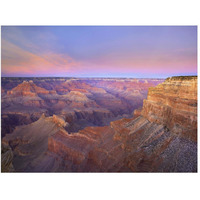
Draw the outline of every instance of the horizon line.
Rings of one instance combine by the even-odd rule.
[[[169,76],[165,78],[163,77],[147,77],[149,78],[145,77],[102,77],[104,76],[100,77],[81,77],[65,76],[1,76],[1,78],[78,78],[82,79],[87,78],[104,78],[113,79],[111,78],[116,79],[165,79],[170,77],[174,77],[189,76],[191,77],[192,76],[198,77],[198,75],[176,75],[174,76]]]

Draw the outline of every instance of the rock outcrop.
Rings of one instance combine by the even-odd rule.
[[[11,148],[10,147],[10,146],[2,144],[1,149],[1,171],[4,172],[14,172],[14,168],[12,163],[13,161],[13,153]]]
[[[13,166],[16,171],[31,171],[36,167],[35,162],[40,161],[40,160],[46,152],[48,147],[48,137],[49,137],[57,132],[60,132],[67,133],[64,128],[67,124],[61,117],[57,116],[47,117],[43,114],[38,121],[28,125],[20,126],[16,127],[13,133],[11,134],[7,134],[2,140],[2,146],[10,146],[14,155],[12,162]]]
[[[154,122],[166,126],[173,132],[177,134],[181,134],[181,136],[187,137],[195,141],[197,140],[197,77],[176,77],[168,78],[164,83],[157,85],[159,86],[149,88],[148,96],[146,100],[144,100],[143,106],[142,115],[146,118],[151,122]]]
[[[137,108],[139,109],[135,109],[133,113],[134,116],[140,116],[142,111],[142,108]]]

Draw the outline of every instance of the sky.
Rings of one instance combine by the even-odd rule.
[[[197,75],[197,26],[1,26],[1,76],[6,77],[100,77],[113,77],[156,78],[164,78],[172,76],[193,75]]]

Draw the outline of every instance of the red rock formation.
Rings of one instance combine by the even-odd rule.
[[[43,88],[37,86],[32,82],[34,81],[22,81],[24,82],[18,85],[18,86],[14,88],[10,91],[7,91],[7,92],[8,95],[17,96],[15,97],[20,96],[29,96],[34,97],[38,95],[39,94],[55,94],[55,91],[49,91]]]
[[[149,88],[147,100],[144,100],[143,106],[142,115],[148,119],[149,121],[158,123],[168,127],[173,132],[190,138],[196,141],[197,139],[197,81],[197,77],[173,77],[172,78],[168,78],[165,82],[153,88]]]
[[[139,109],[135,109],[133,113],[134,116],[140,116],[142,111],[142,108],[137,108]]]
[[[2,84],[4,93],[2,93],[2,112],[5,117],[2,121],[3,123],[3,136],[7,133],[11,132],[15,126],[33,122],[38,119],[40,115],[44,112],[48,115],[56,114],[58,115],[62,114],[65,118],[69,118],[68,113],[73,113],[74,117],[70,119],[71,123],[70,127],[71,131],[77,131],[87,126],[98,125],[102,126],[107,125],[112,121],[121,117],[131,117],[133,110],[141,106],[144,98],[146,98],[147,92],[147,84],[145,85],[142,80],[128,79],[78,79],[56,78],[31,78],[34,80],[21,83],[22,80],[28,80],[25,78],[2,78]],[[115,90],[115,86],[121,90]],[[151,84],[155,84],[154,79]],[[26,119],[24,118],[24,114],[26,114]],[[78,119],[76,120],[72,122],[72,119]],[[87,117],[84,120],[83,117]],[[38,111],[39,108],[41,112]]]
[[[197,87],[196,78],[179,78],[168,79],[163,83],[152,89],[150,89],[148,97],[144,104],[141,116],[137,116],[129,119],[123,119],[111,122],[110,126],[98,127],[88,127],[76,133],[70,134],[64,129],[65,124],[65,120],[59,117],[55,116],[47,118],[43,116],[36,122],[32,124],[17,128],[13,133],[4,137],[2,141],[6,145],[10,145],[14,153],[13,164],[15,171],[49,171],[82,172],[180,172],[197,172],[197,144],[195,140],[197,134],[195,102],[197,102],[196,91]]]

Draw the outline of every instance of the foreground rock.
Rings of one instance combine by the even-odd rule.
[[[2,141],[2,145],[6,146],[10,146],[14,155],[13,160],[13,164],[16,171],[32,171],[35,166],[35,164],[36,160],[40,159],[46,152],[48,145],[48,137],[49,137],[59,131],[66,133],[64,132],[66,132],[64,128],[67,124],[62,118],[54,115],[55,116],[49,117],[45,117],[43,114],[40,119],[37,121],[29,125],[19,126],[16,128],[12,134],[8,134],[4,137]]]
[[[1,171],[4,172],[14,172],[14,168],[12,163],[13,161],[13,153],[9,145],[2,144],[1,149]]]

